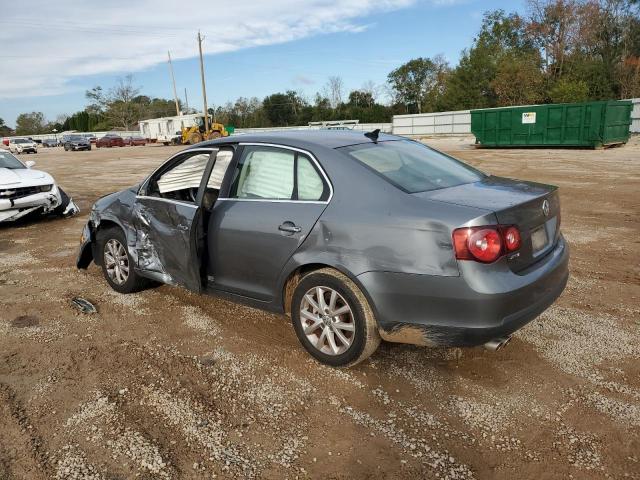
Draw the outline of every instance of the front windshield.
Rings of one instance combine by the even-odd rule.
[[[478,181],[485,177],[483,173],[455,159],[415,141],[402,140],[360,144],[341,148],[345,153],[361,162],[391,183],[408,193],[412,193],[440,189]]]
[[[84,140],[84,137],[80,136],[71,136],[70,135],[69,140],[74,141]]]
[[[25,139],[16,139],[12,142],[15,143],[30,143],[30,141]]]
[[[0,151],[0,168],[15,169],[21,169],[26,168],[21,162],[8,152]]]

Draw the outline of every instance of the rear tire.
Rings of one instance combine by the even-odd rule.
[[[358,286],[345,275],[333,269],[327,268],[312,272],[304,277],[297,286],[294,292],[291,307],[292,322],[297,336],[304,347],[313,357],[322,363],[336,367],[349,367],[362,362],[375,352],[381,340],[376,319],[366,298]]]
[[[148,280],[140,276],[135,272],[133,262],[129,254],[124,233],[119,227],[111,227],[104,229],[100,229],[97,234],[97,252],[100,256],[101,267],[105,278],[112,289],[120,293],[127,294],[137,292],[144,289],[151,284]]]

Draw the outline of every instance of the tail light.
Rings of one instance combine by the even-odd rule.
[[[519,230],[514,226],[483,226],[481,227],[471,227],[456,229],[453,233],[453,241],[455,253],[458,260],[471,260],[486,263],[492,263],[506,253],[514,251],[520,248],[521,242],[521,238]]]
[[[515,250],[519,249],[521,243],[521,239],[519,230],[514,226],[510,226],[503,230],[503,235],[505,243],[506,250],[509,252],[515,251]]]

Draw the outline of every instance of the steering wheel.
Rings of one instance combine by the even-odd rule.
[[[197,196],[198,192],[198,188],[190,188],[189,191],[189,197],[195,204]]]

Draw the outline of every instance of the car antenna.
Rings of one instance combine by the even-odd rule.
[[[380,133],[380,129],[376,129],[370,132],[366,132],[364,135],[368,138],[370,138],[373,142],[377,144],[378,142],[378,138]]]

